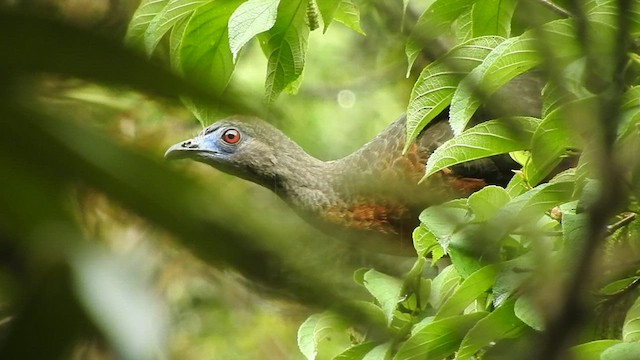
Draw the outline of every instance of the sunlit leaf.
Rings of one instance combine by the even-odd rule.
[[[183,33],[183,39],[178,54],[174,55],[174,62],[179,62],[183,75],[217,92],[221,92],[226,88],[234,69],[234,65],[229,45],[227,26],[227,21],[231,13],[241,4],[243,0],[232,0],[226,1],[216,0],[198,8],[189,20]]]
[[[476,323],[488,314],[485,312],[476,312],[470,314],[451,317],[429,323],[415,332],[399,349],[396,355],[393,359],[398,360],[439,359],[445,358],[455,352],[465,335]]]
[[[412,237],[415,249],[419,256],[424,256],[435,248],[440,246],[434,235],[422,224],[413,231]]]
[[[332,22],[334,18],[335,13],[342,0],[317,0],[318,9],[322,17],[324,23],[324,27],[323,32],[326,32],[329,26]]]
[[[268,63],[265,87],[265,95],[268,103],[272,103],[287,86],[297,80],[301,75],[304,67],[309,29],[305,22],[306,0],[283,1],[278,8],[278,15],[275,25],[267,32],[259,35],[265,51],[268,57]]]
[[[511,21],[517,2],[516,0],[486,0],[473,6],[471,23],[472,25],[473,37],[489,35],[495,35],[503,37],[509,37],[511,32]]]
[[[170,0],[158,15],[153,18],[145,32],[144,41],[145,48],[148,55],[151,55],[165,34],[181,20],[192,13],[196,9],[202,5],[206,4],[206,0]]]
[[[512,117],[488,121],[475,126],[446,142],[435,151],[428,159],[425,178],[450,166],[464,162],[490,156],[529,148],[531,139],[540,121],[539,119],[528,117]]]
[[[299,349],[308,360],[325,359],[330,359],[341,353],[346,349],[350,347],[350,343],[347,329],[349,325],[341,317],[334,313],[328,311],[311,315],[299,328],[297,337]]]
[[[367,289],[374,297],[380,305],[384,312],[388,323],[392,322],[393,315],[399,301],[402,290],[402,281],[396,278],[379,272],[372,269],[368,271],[364,274],[364,285]]]
[[[338,7],[333,14],[333,18],[337,21],[343,24],[353,30],[363,35],[365,34],[360,25],[360,15],[359,10],[352,0],[341,0]]]
[[[495,265],[489,265],[475,272],[469,276],[457,287],[455,291],[439,308],[435,316],[434,321],[460,314],[471,302],[490,289],[498,272],[498,267]]]
[[[446,55],[424,68],[414,86],[407,109],[407,139],[405,145],[405,151],[426,125],[448,106],[458,83],[463,76],[481,63],[485,56],[505,39],[498,37],[490,36],[475,39],[454,48]]]
[[[229,46],[235,61],[240,50],[247,42],[257,35],[266,31],[272,28],[276,21],[278,6],[281,0],[248,0],[240,5],[231,15],[228,20],[229,34]]]
[[[143,47],[145,40],[145,34],[152,21],[158,16],[169,2],[169,0],[143,0],[134,13],[132,18],[129,23],[125,39],[127,43],[138,46]]]

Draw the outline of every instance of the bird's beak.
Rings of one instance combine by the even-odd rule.
[[[174,159],[180,159],[192,157],[196,153],[202,151],[201,144],[201,137],[195,137],[195,138],[180,142],[172,146],[166,151],[164,155],[165,159],[173,160]]]

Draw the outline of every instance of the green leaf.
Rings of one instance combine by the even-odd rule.
[[[640,298],[638,298],[627,312],[622,330],[622,339],[627,342],[632,341],[636,342],[640,340]]]
[[[365,34],[360,25],[360,15],[358,7],[354,4],[352,0],[341,0],[338,7],[334,13],[334,19],[339,22],[343,24],[353,30],[365,36]]]
[[[392,348],[392,342],[386,342],[388,343],[381,344],[377,346],[365,355],[361,360],[385,360],[389,359],[389,354]],[[351,360],[353,359],[348,359]]]
[[[332,22],[336,11],[342,0],[317,0],[318,9],[322,17],[324,25],[323,32],[325,34],[329,26]]]
[[[456,90],[451,101],[450,122],[455,134],[459,134],[464,130],[474,113],[481,106],[481,101],[476,95],[479,91],[485,96],[489,96],[515,77],[522,74],[540,64],[544,60],[538,50],[541,45],[538,35],[541,35],[545,43],[563,44],[563,46],[554,48],[556,60],[577,57],[580,53],[580,49],[575,43],[573,26],[571,20],[557,20],[546,24],[540,29],[531,30],[517,37],[510,38],[500,44],[484,59],[483,63],[474,69],[461,81],[459,86]]]
[[[477,312],[465,315],[451,317],[429,323],[418,330],[399,348],[394,360],[442,359],[447,357],[454,353],[467,332],[480,320],[486,316],[487,312]]]
[[[621,342],[623,343],[616,344],[604,350],[600,356],[600,360],[635,360],[640,359],[640,343],[636,342],[629,343],[627,342]]]
[[[498,267],[495,265],[489,265],[478,270],[469,276],[460,284],[452,295],[442,305],[438,310],[433,321],[460,314],[472,302],[491,288],[498,273]]]
[[[427,227],[422,224],[413,231],[412,237],[414,246],[418,255],[422,257],[427,255],[431,251],[435,248],[440,246],[434,235],[429,231]]]
[[[516,300],[514,308],[515,315],[526,324],[532,328],[539,331],[543,331],[545,327],[544,321],[539,313],[535,307],[529,299],[525,297],[521,297]]]
[[[461,279],[454,266],[449,265],[438,274],[432,281],[430,297],[429,301],[433,308],[437,309],[451,296]]]
[[[487,222],[485,230],[491,233],[494,238],[501,238],[507,235],[512,229],[524,224],[534,222],[544,215],[545,212],[556,206],[573,200],[573,191],[575,186],[574,182],[557,182],[542,184],[513,199],[499,210],[493,218]]]
[[[431,41],[437,38],[449,30],[452,23],[471,6],[472,0],[436,0],[429,3],[419,18],[407,41],[405,48],[405,52],[408,60],[408,66],[407,75],[409,74],[415,60],[422,49]]]
[[[466,217],[468,213],[468,209],[466,205],[466,201],[457,199],[440,205],[432,206],[422,211],[419,217],[421,222],[435,237],[444,250],[446,250],[451,237],[462,225],[466,223]]]
[[[563,206],[561,226],[562,226],[563,246],[563,254],[567,265],[571,265],[575,264],[575,259],[581,259],[588,238],[589,214],[585,213],[576,214],[575,211],[566,211]]]
[[[465,336],[456,355],[455,360],[469,359],[475,354],[483,348],[499,340],[512,337],[523,330],[524,324],[515,316],[514,309],[515,300],[508,300],[474,325]]]
[[[374,297],[380,305],[385,315],[387,322],[390,324],[393,319],[394,313],[400,299],[403,285],[401,280],[396,278],[379,272],[375,270],[371,269],[364,274],[364,286]]]
[[[299,349],[308,360],[330,359],[341,353],[351,345],[348,332],[347,330],[349,326],[339,315],[329,311],[312,315],[299,327],[298,331],[297,340]]]
[[[475,39],[455,47],[444,56],[424,68],[414,86],[411,95],[407,109],[407,137],[404,150],[405,152],[426,125],[448,106],[458,83],[462,77],[482,62],[489,52],[505,39],[500,37],[490,36]]]
[[[467,202],[473,214],[473,222],[482,222],[492,218],[498,209],[505,205],[511,200],[511,196],[509,194],[504,188],[497,186],[488,186],[471,195],[468,199]]]
[[[145,34],[150,24],[162,11],[170,0],[143,0],[134,13],[130,22],[129,23],[125,37],[126,44],[143,47],[145,40]]]
[[[485,0],[478,6],[473,5],[472,16],[472,25],[473,37],[489,35],[495,35],[503,37],[509,37],[511,32],[511,21],[517,2],[516,0]]]
[[[235,62],[239,52],[244,45],[255,36],[272,28],[276,22],[277,12],[280,0],[248,0],[240,5],[229,18],[228,22],[229,32],[229,45]]]
[[[465,10],[459,17],[458,17],[453,26],[453,29],[458,43],[463,43],[468,41],[473,38],[473,30],[472,15],[475,4]]]
[[[180,21],[195,11],[199,7],[206,4],[206,0],[170,0],[161,13],[154,17],[145,32],[144,41],[145,49],[148,55],[150,56],[166,33]]]
[[[596,340],[569,348],[569,352],[572,359],[587,360],[600,360],[602,352],[609,348],[622,342],[621,340]]]
[[[526,176],[529,184],[535,185],[544,179],[560,162],[568,149],[580,148],[577,138],[574,125],[579,123],[584,124],[595,111],[595,105],[594,98],[588,98],[573,101],[561,106],[547,115],[539,125],[531,139],[531,160],[524,170]]]
[[[181,72],[188,78],[198,82],[219,93],[225,89],[235,68],[229,46],[227,23],[228,18],[243,0],[214,0],[198,8],[191,17],[185,27],[182,42],[175,59],[180,61]]]
[[[190,20],[191,15],[190,17],[185,17],[178,21],[171,31],[169,42],[170,54],[170,63],[173,70],[178,73],[182,74],[182,67],[181,69],[182,60],[180,48],[182,47],[185,31]]]
[[[511,117],[488,121],[475,126],[446,142],[441,146],[428,158],[425,178],[450,166],[465,162],[490,156],[529,148],[531,139],[541,120],[529,117]]]
[[[610,283],[598,290],[598,295],[608,296],[612,296],[620,294],[623,292],[628,290],[630,285],[635,283],[640,280],[640,276],[634,276],[629,278],[621,279],[617,280]],[[564,220],[564,213],[563,215],[563,222]]]
[[[367,354],[374,350],[379,345],[374,342],[367,342],[352,346],[331,360],[360,360],[364,359]]]
[[[280,3],[278,10],[278,17],[274,26],[267,32],[259,35],[265,52],[268,56],[267,74],[265,85],[265,95],[267,103],[273,103],[278,96],[287,86],[295,81],[301,76],[304,67],[309,29],[305,22],[307,0],[290,0]]]

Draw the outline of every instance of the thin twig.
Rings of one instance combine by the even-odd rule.
[[[558,14],[567,17],[574,17],[574,15],[569,11],[552,2],[548,0],[537,0],[538,2],[557,13]]]
[[[607,227],[607,235],[611,235],[616,231],[622,227],[627,225],[633,221],[637,217],[637,213],[629,213],[623,218],[617,222],[608,226]]]

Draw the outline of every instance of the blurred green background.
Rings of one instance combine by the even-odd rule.
[[[115,294],[137,284],[147,293],[128,292],[126,299],[136,299],[140,294],[141,308],[149,308],[149,316],[157,316],[157,324],[167,324],[158,350],[161,354],[165,345],[168,359],[302,359],[296,345],[296,329],[312,310],[258,288],[232,271],[204,264],[175,242],[171,236],[140,218],[92,187],[80,185],[73,190],[72,211],[80,222],[83,234],[105,246],[108,262],[112,262],[132,284],[123,284],[107,279],[96,284],[97,274],[89,282],[99,287],[95,294]],[[311,154],[321,159],[333,159],[346,155],[374,136],[404,111],[414,79],[405,79],[406,65],[400,28],[381,31],[392,16],[399,17],[401,9],[393,4],[398,14],[388,13],[376,17],[389,5],[385,1],[367,5],[372,16],[363,20],[362,28],[368,34],[364,37],[336,23],[323,35],[319,29],[311,34],[304,81],[298,95],[283,94],[271,108],[263,110],[275,124]],[[31,86],[45,112],[94,128],[128,147],[138,149],[151,158],[161,159],[166,147],[200,132],[201,126],[190,113],[177,103],[125,89],[100,85],[80,80],[48,75],[37,79]],[[234,206],[249,217],[262,217],[298,236],[331,247],[336,245],[301,220],[280,200],[267,190],[193,162],[170,164],[206,187],[226,194],[233,202],[223,202],[217,206]],[[137,0],[41,0],[8,2],[10,6],[49,18],[59,19],[118,40],[122,38],[128,21],[137,5]],[[263,93],[266,62],[256,42],[244,50],[230,87],[241,91],[252,103],[260,103]],[[0,298],[8,317],[22,295],[14,278],[4,273]],[[81,359],[111,358],[102,339],[90,338],[74,350],[75,357]],[[105,298],[95,304],[113,307],[122,322],[130,315],[119,308],[118,301]],[[95,258],[87,255],[88,262],[100,262]],[[320,257],[319,262],[332,266]],[[138,329],[130,329],[132,336]]]

